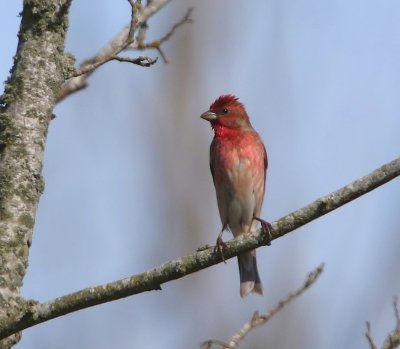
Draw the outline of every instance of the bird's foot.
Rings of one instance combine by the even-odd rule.
[[[214,249],[214,253],[216,253],[220,255],[223,262],[226,263],[224,255],[224,251],[227,246],[225,242],[223,241],[221,236],[220,235],[217,239],[216,244]]]
[[[258,217],[252,217],[256,220],[259,221],[266,237],[267,241],[266,245],[269,246],[271,245],[272,237],[272,232],[271,234],[272,227],[270,223]]]

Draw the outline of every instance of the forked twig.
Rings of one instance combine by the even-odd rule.
[[[166,57],[161,48],[161,46],[164,42],[168,41],[179,27],[187,23],[192,23],[191,15],[193,10],[192,8],[189,8],[187,12],[183,18],[179,21],[173,25],[169,32],[167,33],[161,38],[148,43],[144,42],[145,31],[147,28],[146,26],[141,33],[139,30],[139,34],[135,43],[130,44],[128,48],[136,50],[155,49],[159,52],[164,62],[168,63]]]
[[[249,332],[256,327],[264,324],[270,320],[274,316],[286,306],[296,298],[298,297],[314,284],[323,271],[324,267],[324,263],[311,272],[309,274],[303,285],[298,290],[293,293],[289,293],[286,298],[282,300],[272,309],[268,313],[260,315],[258,312],[255,312],[250,320],[244,324],[242,328],[232,336],[228,344],[218,340],[209,340],[201,344],[201,349],[210,349],[213,343],[214,344],[218,345],[225,349],[232,349],[237,347],[240,341],[242,341]]]
[[[388,334],[386,338],[382,347],[382,349],[394,349],[400,346],[400,318],[398,304],[398,299],[396,296],[393,301],[394,314],[395,316],[396,321],[396,325],[393,331]],[[366,337],[370,345],[370,349],[377,349],[377,347],[374,342],[371,333],[371,326],[369,322],[367,322],[367,328]]]
[[[147,1],[147,6],[143,7],[140,1],[127,0],[131,6],[131,17],[130,24],[126,26],[99,52],[91,58],[86,60],[80,65],[79,69],[72,73],[63,85],[57,99],[58,103],[73,93],[88,87],[88,77],[98,68],[109,61],[114,60],[136,64],[144,67],[148,67],[157,62],[157,58],[153,59],[148,57],[144,60],[140,57],[134,58],[121,57],[120,59],[116,59],[120,53],[128,49],[143,50],[147,48],[152,48],[157,49],[165,63],[167,59],[161,49],[161,44],[168,40],[179,26],[191,22],[190,15],[192,10],[190,9],[182,19],[182,20],[175,24],[169,32],[160,39],[148,44],[144,44],[147,28],[147,20],[164,6],[172,0],[159,0]],[[138,33],[135,44],[134,33],[138,28]]]
[[[96,69],[102,65],[110,61],[115,59],[116,56],[127,48],[131,44],[133,43],[133,39],[135,30],[139,23],[138,16],[139,12],[141,9],[141,1],[139,0],[135,2],[132,0],[127,0],[131,6],[131,19],[128,32],[124,39],[119,44],[114,47],[112,51],[107,54],[103,55],[98,55],[91,59],[84,62],[81,66],[81,68],[74,72],[71,76],[71,78],[77,77],[91,73]]]

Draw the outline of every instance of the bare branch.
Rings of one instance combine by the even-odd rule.
[[[137,0],[135,3],[133,0],[128,0],[131,6],[131,20],[125,46],[123,49],[124,49],[132,43],[133,43],[134,39],[134,32],[138,25],[138,13],[141,9],[141,0]]]
[[[311,272],[309,274],[302,287],[300,287],[297,291],[293,293],[289,293],[287,297],[279,302],[276,306],[267,313],[261,315],[257,312],[255,312],[252,318],[247,322],[243,326],[240,330],[231,337],[229,343],[225,343],[217,340],[210,340],[202,344],[202,348],[207,349],[211,348],[211,344],[215,344],[219,345],[225,349],[232,349],[237,347],[240,341],[242,341],[249,332],[255,328],[264,324],[270,320],[274,316],[286,306],[296,298],[297,298],[302,294],[315,283],[323,271],[324,267],[324,264],[321,265]]]
[[[393,303],[394,313],[396,321],[396,325],[394,330],[389,334],[385,340],[383,347],[383,349],[392,349],[396,348],[400,346],[400,319],[398,305],[398,299],[399,298],[395,297]]]
[[[163,264],[153,269],[131,277],[95,287],[90,287],[45,303],[37,303],[27,300],[24,308],[19,316],[0,319],[0,339],[4,338],[19,331],[49,320],[75,311],[147,291],[160,290],[163,283],[178,279],[190,274],[221,262],[220,254],[213,254],[213,247],[205,247],[188,256],[181,257]],[[309,205],[287,215],[272,223],[272,239],[276,239],[330,212],[386,183],[400,175],[400,158],[386,164],[367,175],[328,195],[320,198]],[[239,254],[270,243],[260,228],[253,234],[249,236],[241,236],[236,239],[227,242],[227,246],[224,252],[225,259],[233,258]]]
[[[370,349],[377,349],[377,348],[373,340],[371,332],[371,327],[370,322],[367,321],[366,324],[367,328],[366,337],[370,345]]]
[[[396,321],[396,325],[393,331],[388,334],[386,338],[382,347],[382,349],[394,349],[400,346],[400,319],[398,305],[398,299],[399,298],[395,297],[393,303],[394,313]],[[371,333],[371,327],[369,322],[367,322],[367,331],[366,336],[369,343],[371,349],[377,349],[377,347],[374,343]]]
[[[173,26],[169,32],[163,37],[159,40],[160,45],[161,44],[169,40],[178,28],[183,25],[187,23],[191,23],[194,21],[190,18],[193,10],[193,8],[189,8],[187,11],[187,12],[183,18],[180,21],[173,25]]]
[[[395,317],[396,319],[396,329],[399,329],[400,331],[400,314],[398,306],[398,297],[394,297],[393,304]]]
[[[156,49],[159,53],[163,60],[165,64],[168,64],[168,60],[167,60],[166,56],[161,48],[161,47],[162,46],[156,48]]]
[[[141,24],[139,29],[138,34],[136,38],[137,45],[139,48],[139,46],[141,47],[145,45],[144,43],[148,27],[147,22],[145,22]],[[133,47],[132,46],[131,44],[129,48]]]
[[[209,349],[211,348],[213,344],[221,346],[223,348],[229,348],[229,344],[221,341],[219,340],[212,339],[207,341],[206,341],[201,344],[201,349]]]
[[[84,62],[83,66],[72,74],[70,78],[77,77],[83,75],[87,75],[102,65],[114,59],[121,52],[126,49],[129,45],[133,43],[133,38],[134,32],[138,24],[138,13],[141,8],[141,1],[127,0],[131,6],[131,21],[128,30],[128,32],[124,40],[119,41],[108,54],[99,55],[91,59]]]
[[[145,43],[144,40],[145,32],[139,34],[136,43],[132,43],[129,47],[130,49],[139,50],[151,49],[155,49],[159,52],[165,63],[168,63],[166,57],[161,48],[161,46],[164,42],[168,41],[179,27],[187,23],[192,23],[191,14],[193,10],[192,8],[189,8],[187,12],[183,18],[173,26],[169,32],[161,38],[153,41],[149,43]]]
[[[80,66],[79,70],[64,83],[59,93],[57,100],[59,102],[71,94],[84,88],[88,85],[87,78],[92,74],[94,70],[110,60],[110,57],[116,56],[120,52],[126,48],[131,42],[129,42],[130,38],[133,38],[133,33],[139,26],[164,7],[164,6],[172,0],[156,0],[148,2],[147,6],[143,8],[139,11],[135,6],[139,6],[140,2],[134,4],[132,0],[127,0],[130,2],[132,9],[132,15],[130,24],[126,26],[97,54],[91,58],[83,62]]]
[[[161,48],[161,44],[170,39],[177,28],[186,23],[192,23],[190,16],[193,9],[189,9],[186,14],[180,21],[176,23],[168,33],[160,39],[147,44],[144,42],[147,29],[147,19],[157,12],[171,0],[162,0],[148,1],[146,7],[142,8],[140,0],[136,1],[128,0],[131,6],[131,21],[129,25],[122,29],[120,33],[95,56],[83,62],[78,70],[73,73],[70,78],[64,84],[56,101],[59,102],[71,94],[87,87],[88,85],[87,78],[98,68],[104,64],[112,60],[116,60],[133,63],[147,68],[157,62],[157,58],[153,60],[149,58],[146,64],[140,64],[141,58],[133,59],[128,58],[116,59],[120,53],[128,48],[139,50],[152,49],[156,49],[159,53],[165,63],[168,63],[166,57]],[[134,42],[134,31],[139,28],[136,45]]]
[[[122,57],[119,56],[115,56],[110,59],[112,60],[116,60],[121,62],[125,62],[135,64],[144,67],[149,67],[157,62],[158,58],[153,59],[149,57],[145,56],[140,56],[136,58]]]

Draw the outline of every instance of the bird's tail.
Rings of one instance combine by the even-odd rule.
[[[258,294],[263,295],[263,289],[261,281],[259,276],[256,259],[256,249],[242,254],[241,253],[238,257],[239,270],[240,276],[240,294],[242,298],[246,297],[249,293],[253,292]]]

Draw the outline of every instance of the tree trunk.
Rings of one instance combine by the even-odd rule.
[[[72,58],[64,53],[65,36],[67,29],[70,0],[24,0],[18,45],[11,74],[5,86],[5,92],[1,99],[0,120],[0,286],[0,320],[17,316],[26,303],[19,295],[28,264],[28,256],[39,198],[44,188],[44,182],[41,174],[44,151],[48,128],[55,102],[61,86],[71,69]],[[21,334],[10,337],[0,342],[0,348],[9,348],[19,341]]]

